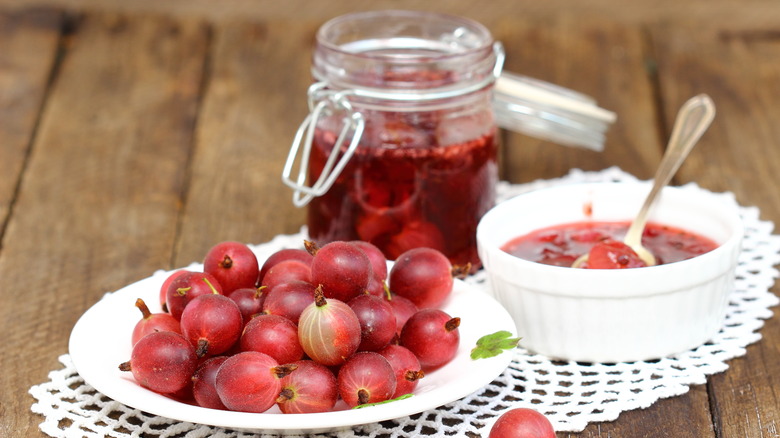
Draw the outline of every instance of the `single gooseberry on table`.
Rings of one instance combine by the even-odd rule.
[[[503,413],[494,424],[489,433],[488,438],[555,438],[556,436],[554,429],[550,421],[542,414],[535,410],[527,408],[515,408]]]

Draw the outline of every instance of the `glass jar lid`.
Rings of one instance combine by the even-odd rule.
[[[363,101],[373,99],[375,104],[385,102],[394,105],[393,111],[398,111],[397,103],[424,104],[469,94],[492,86],[503,66],[503,48],[495,41],[487,28],[472,20],[445,14],[413,11],[392,10],[353,13],[334,18],[323,25],[318,31],[311,69],[313,78],[329,91],[346,92],[354,99]]]
[[[503,72],[496,81],[494,88],[494,100],[493,104],[498,124],[503,128],[553,142],[569,146],[577,146],[599,151],[603,150],[605,134],[609,127],[616,119],[616,114],[599,107],[593,98],[566,88],[525,76]]]

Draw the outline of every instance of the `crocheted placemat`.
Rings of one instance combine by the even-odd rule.
[[[724,326],[715,338],[698,348],[662,360],[611,364],[587,364],[552,360],[519,348],[510,366],[490,384],[465,398],[419,414],[314,437],[466,437],[485,436],[490,423],[505,410],[515,407],[531,407],[545,414],[558,431],[581,432],[589,423],[615,420],[622,411],[647,407],[660,399],[686,393],[691,385],[705,383],[707,376],[727,369],[727,360],[746,354],[745,347],[761,338],[757,331],[772,314],[769,308],[778,304],[778,298],[769,291],[778,275],[774,266],[780,262],[780,236],[772,235],[773,223],[760,220],[758,208],[739,207],[745,226],[745,236]],[[32,387],[29,392],[37,400],[30,408],[45,417],[39,428],[51,437],[204,437],[233,438],[267,436],[178,421],[151,415],[109,399],[84,382],[72,364],[68,354],[59,357],[64,368],[50,372],[49,381]],[[561,184],[609,181],[637,181],[634,177],[616,167],[597,172],[573,171],[564,178],[514,185],[503,182],[497,187],[499,202],[532,189]],[[269,243],[253,246],[260,259],[284,247],[299,247],[306,234],[305,227],[299,234],[278,236]],[[488,288],[485,273],[479,273],[465,280],[477,287]]]

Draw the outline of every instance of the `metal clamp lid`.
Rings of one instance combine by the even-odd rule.
[[[295,136],[282,173],[282,179],[285,184],[294,189],[293,200],[294,205],[301,207],[309,203],[314,197],[322,195],[328,191],[344,168],[356,149],[365,127],[365,119],[361,113],[354,110],[347,97],[351,90],[337,92],[326,88],[327,84],[320,82],[311,85],[308,93],[311,112],[306,117],[298,129]],[[306,185],[309,162],[314,139],[314,133],[318,119],[325,113],[339,112],[344,112],[342,129],[318,179],[310,186]],[[300,149],[301,157],[298,174],[295,180],[291,179],[292,170]],[[352,137],[349,146],[338,160],[339,151],[350,133]]]

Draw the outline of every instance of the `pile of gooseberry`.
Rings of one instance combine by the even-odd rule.
[[[260,264],[252,249],[240,242],[228,241],[215,244],[205,255],[202,271],[178,270],[167,276],[160,290],[161,313],[152,313],[141,298],[135,303],[143,315],[132,332],[132,356],[118,367],[131,373],[138,384],[160,394],[208,408],[261,413],[276,405],[282,413],[309,413],[333,411],[339,399],[350,407],[383,402],[412,394],[420,379],[451,361],[458,351],[460,318],[449,315],[440,308],[452,291],[454,278],[469,270],[453,266],[441,252],[428,248],[415,248],[400,255],[390,269],[382,252],[370,243],[359,241],[336,241],[320,246],[306,241],[303,248],[280,249]]]

